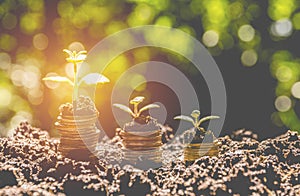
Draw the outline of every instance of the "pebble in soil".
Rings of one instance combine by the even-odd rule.
[[[99,146],[99,153],[100,159],[95,159],[89,162],[85,161],[77,161],[63,157],[57,150],[59,144],[57,140],[49,138],[47,132],[31,126],[27,123],[21,123],[12,138],[0,138],[0,180],[4,175],[5,179],[0,181],[0,195],[23,194],[51,195],[76,194],[97,195],[118,194],[155,195],[228,195],[236,194],[245,195],[266,195],[270,194],[283,195],[300,195],[300,138],[297,133],[289,131],[278,137],[259,142],[251,132],[240,131],[235,133],[232,138],[228,136],[222,137],[218,139],[222,146],[219,153],[219,157],[203,157],[192,163],[184,163],[182,155],[183,147],[182,138],[177,137],[163,147],[164,166],[143,171],[128,165],[122,167],[118,164],[122,159],[122,153],[120,149],[120,138],[116,137],[111,140],[105,136]],[[170,127],[163,127],[163,134],[165,142],[172,137]]]

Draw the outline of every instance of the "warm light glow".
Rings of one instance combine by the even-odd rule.
[[[154,15],[154,11],[153,11],[152,7],[146,4],[138,4],[140,5],[136,6],[134,12],[132,12],[129,16],[127,20],[128,24],[131,26],[145,25],[150,23],[150,21],[152,21]]]
[[[243,52],[241,56],[241,59],[242,63],[246,66],[250,66],[248,67],[255,65],[258,59],[258,58],[257,54],[255,50],[247,50]]]
[[[271,31],[272,34],[279,37],[287,37],[291,35],[293,29],[292,22],[288,19],[281,19],[283,20],[279,20],[272,24]]]
[[[212,30],[207,30],[209,31],[206,31],[203,35],[202,39],[204,44],[209,47],[213,47],[216,46],[219,40],[219,35],[216,31]]]
[[[32,114],[28,113],[30,112],[22,111],[20,111],[12,118],[10,123],[11,127],[15,127],[19,125],[21,123],[19,122],[25,121],[32,122]]]
[[[296,30],[300,30],[300,12],[299,12],[295,14],[294,15],[292,19],[293,26]]]
[[[17,42],[16,38],[8,34],[0,34],[0,49],[3,49],[5,51],[9,51],[13,50],[16,46]]]
[[[39,50],[43,50],[47,48],[48,46],[48,38],[45,34],[41,33],[37,34],[33,37],[33,44],[35,48]]]
[[[11,78],[14,85],[16,86],[20,86],[24,85],[22,83],[24,72],[22,68],[23,68],[22,66],[18,65],[14,65],[12,69],[12,71],[10,77]]]
[[[10,30],[14,29],[16,27],[17,23],[17,17],[14,15],[10,13],[7,13],[7,14],[3,16],[2,20],[2,24],[5,29]]]
[[[288,67],[286,66],[281,66],[277,69],[276,74],[277,79],[281,82],[285,82],[289,81],[292,78],[293,74],[292,70]]]
[[[42,103],[43,99],[43,91],[39,89],[33,89],[29,91],[28,94],[28,100],[32,103],[30,104],[37,105],[38,105]]]
[[[134,74],[134,76],[133,74],[129,83],[130,87],[135,90],[137,91],[141,91],[145,90],[146,86],[146,79],[144,78],[145,77],[139,74]],[[137,87],[137,84],[141,84],[139,85]]]
[[[155,24],[158,25],[163,26],[172,27],[173,23],[171,18],[167,16],[161,16],[156,20]]]
[[[65,66],[65,72],[69,78],[74,78],[74,67],[73,63],[67,63]]]
[[[289,18],[291,15],[296,6],[296,4],[295,0],[273,0],[269,1],[268,13],[272,20],[278,20],[284,18]]]
[[[277,110],[281,112],[285,112],[289,110],[291,107],[291,103],[292,105],[290,98],[286,96],[280,96],[276,98],[275,102],[275,106]]]
[[[239,28],[238,33],[238,35],[241,40],[247,42],[251,41],[254,37],[255,36],[255,32],[254,28],[250,25],[243,25]]]
[[[0,54],[0,69],[6,70],[10,68],[11,66],[11,58],[9,54],[2,52]]]
[[[11,101],[12,96],[10,91],[7,89],[2,87],[1,89],[0,87],[0,107],[5,107],[9,105]]]
[[[70,45],[69,43],[68,50],[73,51],[77,51],[77,52],[85,50],[84,45],[80,42],[72,42]]]
[[[299,97],[300,62],[298,50],[288,43],[297,38],[300,27],[300,5],[297,0],[268,0],[267,3],[262,1],[194,0],[187,1],[149,0],[109,1],[105,0],[75,1],[63,0],[59,1],[31,0],[14,1],[10,0],[0,0],[0,89],[6,89],[11,94],[10,103],[3,107],[2,113],[9,114],[0,116],[0,125],[8,129],[11,118],[20,119],[20,111],[32,112],[36,125],[50,126],[49,117],[56,118],[58,106],[62,103],[72,100],[72,82],[61,83],[53,81],[41,81],[45,77],[51,75],[59,75],[74,81],[74,64],[64,62],[68,55],[61,52],[65,48],[74,51],[91,50],[95,44],[112,34],[124,29],[141,25],[157,25],[170,27],[182,30],[202,42],[212,55],[221,57],[218,61],[225,64],[224,69],[227,65],[226,58],[240,58],[240,66],[254,66],[259,63],[267,71],[269,65],[272,76],[276,82],[273,91],[277,96],[282,95],[288,96],[291,102]],[[112,82],[107,86],[98,85],[96,98],[102,101],[96,103],[100,110],[110,101],[108,93],[118,79],[127,69],[142,62],[151,61],[167,61],[172,64],[186,75],[192,74],[195,78],[197,73],[185,55],[199,55],[193,53],[195,45],[175,32],[170,36],[164,36],[158,31],[149,31],[143,38],[149,43],[155,45],[162,43],[184,55],[163,49],[153,47],[144,47],[131,50],[117,56],[105,69],[103,73]],[[275,112],[286,127],[300,130],[300,117],[290,120],[288,125],[284,119],[292,119],[291,111],[297,111],[298,105],[292,103],[289,112]],[[137,75],[132,74],[122,86],[131,90],[135,83],[143,80],[143,76],[148,70],[144,69]],[[99,72],[84,62],[77,63],[79,80],[91,72]],[[125,48],[136,40],[129,34],[124,36],[114,46]],[[145,88],[146,84],[138,88],[147,97],[152,97],[152,90]],[[41,112],[31,111],[37,108],[46,111],[50,114],[37,116]],[[104,54],[99,63],[99,69],[109,57]],[[249,72],[260,72],[261,68],[253,67]],[[111,50],[113,46],[107,46],[107,51]],[[88,85],[84,81],[79,85]],[[228,69],[236,70],[229,65]],[[50,127],[44,127],[51,131]]]
[[[51,81],[45,81],[46,86],[51,89],[55,89],[59,87],[60,85],[60,83]],[[46,77],[54,76],[58,76],[58,74],[53,72],[51,72],[47,74]]]
[[[295,82],[291,89],[291,92],[294,97],[300,99],[300,82],[296,82],[296,84]]]
[[[32,34],[36,32],[37,31],[42,28],[43,24],[43,15],[39,13],[27,13],[23,15],[20,20],[20,27],[23,33],[28,34]]]

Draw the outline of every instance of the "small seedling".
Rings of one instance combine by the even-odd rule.
[[[78,93],[79,86],[84,82],[89,85],[95,85],[99,83],[106,83],[110,80],[101,74],[97,73],[91,73],[85,76],[80,80],[78,79],[77,72],[77,64],[83,62],[86,58],[86,51],[81,51],[77,53],[76,51],[71,51],[66,49],[62,50],[67,53],[69,57],[65,59],[70,63],[73,63],[74,69],[74,77],[72,82],[68,77],[58,76],[51,76],[43,78],[44,81],[64,82],[66,82],[72,86],[73,86],[73,100],[77,100],[79,96]]]
[[[207,116],[199,119],[200,115],[201,114],[199,110],[194,110],[191,114],[191,118],[190,116],[182,115],[180,115],[173,118],[177,120],[182,120],[187,121],[192,123],[194,127],[195,128],[200,131],[204,133],[206,133],[205,129],[200,126],[203,122],[214,119],[218,119],[220,117],[218,116]]]
[[[142,96],[138,96],[131,100],[130,99],[130,104],[133,105],[133,111],[127,106],[126,106],[122,104],[114,104],[112,105],[130,114],[134,119],[139,118],[142,112],[152,108],[159,108],[160,106],[156,104],[150,104],[145,106],[140,109],[138,109],[138,105],[146,98]]]

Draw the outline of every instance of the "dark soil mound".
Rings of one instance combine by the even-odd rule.
[[[150,117],[151,116],[144,117],[146,116],[141,116],[141,117],[134,119],[130,122],[125,124],[123,130],[127,132],[145,132],[159,130],[161,129],[161,127],[157,122],[157,120]]]
[[[203,157],[192,163],[184,163],[182,155],[183,146],[181,142],[182,138],[173,138],[173,141],[163,146],[163,155],[164,165],[159,168],[143,171],[128,165],[122,167],[117,163],[123,158],[120,149],[120,138],[116,137],[111,140],[105,137],[99,145],[99,154],[100,158],[89,161],[77,161],[63,157],[57,150],[59,144],[58,140],[49,138],[47,132],[32,127],[27,123],[23,123],[17,128],[13,138],[0,138],[0,195],[24,194],[53,195],[65,194],[74,195],[105,195],[109,194],[118,195],[122,194],[131,195],[143,195],[147,194],[156,195],[230,195],[234,194],[247,195],[300,195],[300,137],[294,132],[289,131],[279,137],[259,142],[248,134],[235,134],[234,138],[238,138],[239,142],[227,136],[218,139],[222,146],[218,157]],[[164,135],[171,139],[170,128],[163,128]]]
[[[81,96],[77,99],[79,100],[74,101],[73,104],[69,103],[62,104],[59,108],[59,110],[61,115],[71,116],[76,115],[76,116],[81,115],[92,115],[97,113],[97,110],[94,103],[91,98],[85,96]]]

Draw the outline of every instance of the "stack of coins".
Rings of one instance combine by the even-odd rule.
[[[193,161],[203,156],[218,156],[219,148],[219,144],[215,142],[213,143],[203,143],[187,144],[184,149],[184,160],[187,161]]]
[[[100,131],[96,128],[95,123],[97,119],[98,115],[97,114],[91,115],[73,116],[69,116],[60,114],[57,119],[57,121],[55,124],[56,129],[58,130],[61,136],[59,150],[64,156],[68,156],[69,152],[76,153],[78,150],[78,153],[88,153],[88,155],[92,155],[95,152],[96,146],[98,142]]]
[[[162,138],[161,130],[150,131],[140,132],[130,132],[122,130],[120,130],[118,134],[122,138],[122,142],[124,146],[124,158],[129,161],[134,162],[138,161],[149,160],[155,162],[161,162],[161,157],[162,153],[160,148],[162,145],[162,141],[161,136]]]

